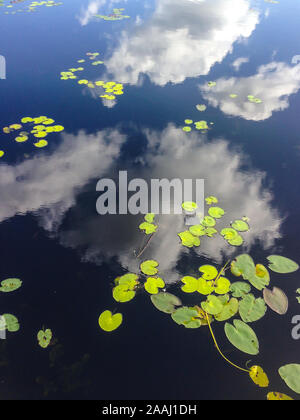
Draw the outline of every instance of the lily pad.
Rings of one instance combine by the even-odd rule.
[[[158,273],[158,269],[156,267],[159,265],[157,261],[153,260],[147,260],[140,264],[140,266],[141,270],[144,274],[152,276]]]
[[[236,298],[240,298],[243,297],[251,291],[251,285],[245,282],[236,282],[232,284],[230,289],[232,293],[232,296]]]
[[[205,200],[208,206],[209,205],[216,204],[218,203],[218,199],[217,198],[213,196],[208,196],[210,197],[206,197]]]
[[[203,310],[209,314],[216,316],[217,315],[221,313],[223,309],[223,305],[219,298],[213,295],[209,295],[211,296],[208,296],[207,301],[201,303],[201,306]]]
[[[295,262],[292,260],[288,258],[276,255],[272,255],[266,258],[270,261],[269,268],[273,271],[277,273],[283,273],[281,274],[291,273],[296,271],[299,269],[299,265]]]
[[[206,105],[202,104],[198,104],[197,106],[196,104],[196,109],[201,112],[204,112],[206,109],[207,108]]]
[[[286,314],[288,310],[289,302],[287,297],[285,293],[280,289],[274,286],[273,290],[272,290],[265,288],[263,292],[264,299],[267,305],[274,311],[280,315],[282,315]]]
[[[155,214],[153,213],[149,213],[147,214],[146,214],[144,218],[146,222],[152,224],[154,220],[155,216]]]
[[[272,401],[282,401],[293,400],[293,399],[285,394],[284,394],[277,392],[271,392],[267,394],[267,400]]]
[[[225,324],[225,333],[227,337],[231,344],[241,351],[248,354],[253,355],[257,355],[259,352],[259,343],[256,335],[252,328],[248,325],[240,320],[234,320],[232,326],[229,322]]]
[[[222,310],[219,314],[215,315],[215,319],[220,322],[226,321],[236,315],[239,309],[239,303],[237,299],[236,298],[232,298],[229,302],[225,303]]]
[[[279,373],[282,379],[284,380],[288,387],[298,394],[300,394],[300,365],[298,364],[291,364],[283,366],[279,369]]]
[[[158,226],[151,223],[145,222],[144,222],[139,225],[139,229],[144,231],[147,235],[155,233],[158,227]]]
[[[7,330],[10,332],[17,332],[20,328],[19,322],[17,318],[14,315],[5,313],[1,316],[0,317],[0,331]]]
[[[177,309],[173,312],[171,316],[172,318],[177,324],[185,326],[187,328],[199,328],[201,325],[201,320],[196,318],[198,318],[198,311],[194,308],[186,307],[182,307],[178,309]]]
[[[159,290],[165,287],[165,283],[164,283],[163,279],[162,279],[158,277],[149,277],[144,285],[146,291],[150,294],[158,294]]]
[[[173,313],[176,309],[175,307],[181,305],[182,303],[180,299],[176,296],[172,294],[168,293],[164,293],[160,292],[160,293],[153,295],[151,295],[151,300],[154,306],[159,310],[165,313],[169,314]]]
[[[245,323],[253,322],[257,321],[262,318],[265,314],[267,309],[266,305],[263,299],[261,298],[255,299],[254,295],[250,294],[246,294],[240,302],[239,305],[239,312],[242,319]]]
[[[122,303],[128,302],[130,301],[135,297],[136,293],[128,284],[119,284],[118,286],[114,287],[113,292],[113,297],[115,300],[116,301]]]
[[[210,216],[205,216],[201,223],[203,226],[208,227],[214,227],[216,224],[216,222],[214,218]]]
[[[239,232],[245,232],[249,231],[250,228],[247,222],[242,220],[235,220],[232,224],[232,228]]]
[[[199,224],[198,225],[194,225],[189,228],[190,233],[195,236],[204,236],[208,233],[206,233],[206,228],[203,226]]]
[[[10,279],[3,280],[1,283],[0,291],[5,293],[14,291],[20,288],[22,284],[22,281],[18,279],[14,278],[10,278]]]
[[[109,332],[116,330],[122,323],[123,321],[123,315],[119,313],[117,313],[113,315],[111,311],[107,310],[100,315],[99,320],[99,325],[102,330]]]
[[[190,212],[195,212],[193,211],[197,210],[198,206],[195,202],[189,201],[187,201],[182,203],[182,207],[185,211]]]
[[[182,242],[182,245],[190,248],[194,246],[196,247],[200,245],[200,239],[192,234],[190,231],[186,231],[178,233],[178,235],[180,238]]]
[[[52,333],[51,329],[48,329],[44,330],[40,330],[37,335],[38,343],[40,346],[40,347],[44,348],[44,349],[48,347],[52,339]]]
[[[181,279],[182,283],[184,283],[184,286],[181,287],[182,291],[186,293],[193,293],[197,291],[199,286],[199,280],[191,276],[186,276]]]
[[[268,377],[261,367],[259,366],[252,366],[249,374],[254,383],[260,387],[261,387],[265,388],[269,386],[269,381]]]
[[[210,207],[208,211],[209,215],[214,218],[216,219],[220,219],[223,215],[224,217],[225,212],[222,208],[218,207]]]

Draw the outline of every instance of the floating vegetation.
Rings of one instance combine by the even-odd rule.
[[[258,104],[262,103],[262,100],[252,95],[248,95],[247,97],[250,102]]]
[[[15,142],[20,143],[24,143],[28,141],[31,133],[35,140],[33,144],[36,148],[42,148],[47,147],[48,143],[45,139],[48,135],[52,133],[56,133],[64,131],[64,127],[61,125],[54,125],[55,120],[46,116],[40,116],[38,117],[24,117],[21,119],[21,123],[16,123],[9,126],[3,128],[2,130],[4,134],[14,134],[14,138]],[[24,124],[29,124],[31,127],[30,133],[25,131],[21,131]],[[16,137],[15,133],[16,131],[20,131]],[[44,139],[42,140],[36,141],[36,139]]]
[[[209,129],[209,127],[207,123],[207,121],[203,120],[194,122],[193,120],[187,119],[185,121],[186,126],[183,127],[183,131],[188,132],[192,131],[192,128],[189,126],[194,123],[195,127],[195,129],[199,130],[204,132]],[[214,123],[210,123],[211,125]]]
[[[289,302],[287,297],[285,293],[280,289],[276,287],[274,287],[272,291],[266,288],[263,290],[263,294],[264,300],[266,303],[272,310],[280,315],[284,315],[286,314],[288,310]]]
[[[0,331],[4,331],[6,330],[10,332],[15,332],[19,331],[20,327],[18,319],[14,315],[6,313],[1,316],[0,317]]]
[[[197,106],[196,104],[196,109],[201,112],[203,112],[207,109],[206,105],[202,104],[198,104]]]
[[[99,324],[100,328],[107,332],[110,332],[115,330],[121,325],[123,321],[123,317],[121,313],[117,313],[113,315],[111,311],[107,310],[100,315],[99,320]]]
[[[233,99],[234,99],[239,95],[235,94],[230,94],[229,97]]]
[[[40,1],[42,2],[34,1],[30,3],[31,4],[25,6],[23,9],[19,9],[15,11],[13,10],[10,12],[6,11],[5,14],[14,14],[22,12],[35,12],[39,7],[43,6],[48,7],[52,7],[59,6],[63,4],[62,2],[56,2],[52,0],[47,0],[49,1]],[[11,9],[15,6],[14,5],[24,1],[25,0],[17,0],[9,2],[11,3],[11,4],[5,7]],[[0,2],[0,6],[3,6],[4,4]]]
[[[2,292],[6,293],[14,291],[18,289],[22,286],[22,281],[19,279],[14,278],[10,278],[10,279],[3,280],[1,283],[0,292]]]
[[[130,16],[124,15],[123,14],[123,13],[125,9],[123,8],[114,8],[112,13],[108,15],[99,15],[97,14],[93,16],[99,19],[102,19],[106,21],[119,21],[121,20],[130,18]]]
[[[153,223],[155,216],[155,214],[151,213],[149,213],[145,215],[144,219],[145,221],[139,225],[139,229],[145,232],[146,235],[150,235],[156,232],[158,227],[158,226]]]
[[[43,329],[38,332],[37,337],[39,346],[45,349],[46,348],[50,345],[52,338],[52,333],[51,329],[47,329],[45,330]]]
[[[225,214],[225,210],[223,208],[212,205],[218,203],[218,199],[214,196],[210,196],[205,199],[207,205],[210,206],[208,210],[208,215],[199,217],[199,224],[196,224],[190,227],[188,231],[177,233],[182,242],[182,245],[190,248],[200,246],[200,241],[199,237],[206,236],[211,238],[219,232],[215,228],[217,221],[221,219]],[[238,232],[247,232],[250,228],[248,222],[248,218],[243,218],[240,220],[236,220],[231,225],[235,227],[221,229],[220,235],[227,241],[229,245],[236,246],[240,246],[244,243],[244,239]],[[186,211],[194,212],[197,208],[196,203],[190,202],[186,202],[181,205]]]
[[[216,86],[216,82],[214,81],[210,81],[206,84],[210,87],[212,87]]]

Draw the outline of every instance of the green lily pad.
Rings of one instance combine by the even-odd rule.
[[[150,223],[151,224],[153,223],[155,216],[155,214],[153,213],[150,213],[146,214],[144,218],[146,222]]]
[[[198,130],[205,130],[209,129],[209,127],[207,123],[207,121],[203,120],[199,121],[198,121],[193,124],[195,124],[195,128]]]
[[[269,285],[270,281],[270,276],[268,271],[266,267],[265,267],[261,264],[257,264],[255,268],[255,274],[251,274],[253,275],[248,278],[248,280],[255,288],[259,290],[263,290],[265,287]]]
[[[239,235],[237,231],[235,229],[231,228],[225,228],[221,230],[220,234],[227,240],[231,240],[235,238]]]
[[[290,389],[291,389],[298,394],[300,394],[300,365],[298,364],[291,364],[283,366],[279,369],[279,373],[281,377]]]
[[[207,301],[201,303],[201,306],[204,311],[211,315],[213,315],[215,316],[221,313],[223,309],[223,305],[219,298],[213,295],[209,295],[211,296],[208,296]]]
[[[216,278],[218,274],[218,271],[214,266],[210,265],[202,265],[204,266],[200,266],[199,269],[200,273],[202,273],[202,278],[206,280],[212,280]]]
[[[239,312],[242,319],[245,323],[248,323],[257,321],[262,318],[265,314],[267,310],[266,304],[262,298],[255,299],[254,295],[250,294],[245,295],[239,304]]]
[[[250,228],[247,222],[242,220],[235,220],[232,224],[232,228],[239,232],[245,232],[249,231]]]
[[[193,120],[189,119],[186,119],[185,122],[185,124],[189,125],[193,123]]]
[[[209,228],[211,227],[207,228],[206,227],[205,232],[206,236],[211,237],[212,237],[219,232],[214,228]]]
[[[204,112],[206,109],[207,108],[206,105],[202,104],[198,104],[197,106],[196,104],[196,109],[201,112]]]
[[[199,224],[198,225],[194,225],[189,228],[190,233],[195,236],[204,236],[206,235],[206,231],[205,227]]]
[[[227,337],[231,344],[241,351],[248,354],[253,355],[257,355],[259,352],[259,343],[256,335],[252,328],[248,325],[240,320],[234,320],[232,326],[229,322],[225,324],[225,333]]]
[[[191,132],[192,129],[190,128],[192,127],[186,126],[181,129],[185,132]]]
[[[216,219],[220,219],[223,215],[224,217],[225,212],[222,208],[218,207],[210,207],[208,211],[209,215],[214,218]]]
[[[212,81],[209,81],[208,84],[209,87],[213,87],[216,86],[216,82]]]
[[[299,269],[299,265],[295,262],[292,260],[288,258],[276,255],[272,255],[266,258],[270,261],[269,268],[273,271],[277,273],[283,273],[281,274],[291,273],[296,271]]]
[[[201,223],[203,226],[208,227],[214,227],[216,224],[216,222],[214,218],[210,216],[205,216]]]
[[[199,281],[199,285],[197,291],[201,294],[206,296],[209,295],[214,292],[214,289],[213,282],[209,281],[207,281],[203,278],[199,278],[198,281]]]
[[[180,299],[176,296],[172,294],[168,293],[164,293],[160,292],[160,293],[153,295],[151,295],[151,300],[154,306],[159,310],[165,313],[169,314],[173,313],[176,309],[175,307],[181,305],[182,303]]]
[[[99,325],[102,330],[109,332],[116,330],[122,323],[123,321],[123,315],[119,313],[117,313],[113,315],[111,311],[107,310],[100,315],[99,320]]]
[[[241,276],[246,280],[250,277],[252,277],[255,272],[255,265],[253,259],[247,254],[242,254],[238,256],[237,256],[235,260],[231,262],[231,270],[232,274],[238,277]]]
[[[52,339],[52,333],[51,329],[48,329],[44,330],[40,330],[37,335],[38,343],[42,348],[47,348],[49,345]]]
[[[199,286],[199,280],[191,276],[186,276],[181,279],[181,280],[184,284],[185,285],[181,287],[182,291],[186,293],[193,293],[197,291]]]
[[[185,326],[187,328],[199,328],[201,325],[201,320],[196,318],[198,318],[198,311],[194,308],[186,307],[182,307],[177,309],[173,312],[171,316],[172,318],[177,324]]]
[[[137,275],[133,273],[128,273],[118,278],[118,281],[116,285],[127,285],[128,289],[130,290],[134,290],[135,286],[138,284],[139,284]]]
[[[144,231],[147,235],[152,234],[157,231],[158,226],[151,223],[145,222],[144,222],[139,225],[139,229]]]
[[[160,288],[164,288],[165,286],[164,280],[158,277],[149,277],[144,285],[145,289],[149,294],[153,294],[153,295],[158,293]]]
[[[130,288],[127,284],[120,284],[113,289],[113,298],[118,302],[123,303],[131,301],[135,296],[136,294],[136,292]]]
[[[238,298],[243,297],[251,291],[251,285],[245,282],[236,282],[232,284],[230,289],[233,297]]]
[[[230,282],[227,278],[223,277],[221,277],[216,281],[215,282],[215,293],[221,295],[227,294],[230,290],[231,283]]]
[[[198,206],[195,202],[189,201],[187,201],[182,203],[182,207],[185,211],[190,212],[195,212],[193,211],[197,210]]]
[[[231,318],[236,315],[239,309],[239,303],[237,299],[236,298],[232,298],[229,302],[224,302],[224,305],[222,310],[219,314],[215,315],[215,319],[220,322],[229,320]]]
[[[206,197],[205,200],[208,206],[209,205],[216,204],[218,203],[218,199],[217,198],[213,196],[208,196],[210,197]]]
[[[20,288],[22,284],[22,281],[18,279],[14,278],[8,278],[10,279],[3,280],[1,283],[0,291],[6,293],[14,291]]]
[[[0,331],[8,330],[10,332],[17,332],[20,328],[19,322],[17,318],[14,315],[5,313],[1,316],[0,317]]]
[[[200,239],[192,234],[192,233],[188,231],[184,231],[184,232],[177,233],[180,238],[182,242],[182,245],[190,248],[194,246],[196,247],[200,245]]]
[[[266,287],[263,291],[263,294],[264,300],[269,307],[274,311],[280,315],[282,315],[286,314],[288,310],[289,302],[287,297],[285,293],[280,289],[274,286],[273,290],[267,289]]]
[[[156,275],[158,273],[158,269],[156,267],[159,265],[157,261],[153,260],[147,260],[140,264],[140,266],[141,270],[144,274],[152,276],[152,275]]]

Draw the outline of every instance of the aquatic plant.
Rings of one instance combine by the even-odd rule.
[[[100,19],[102,19],[106,21],[119,21],[121,20],[130,18],[130,16],[124,15],[123,14],[124,8],[114,8],[112,13],[108,15],[103,15],[95,14],[94,17]]]

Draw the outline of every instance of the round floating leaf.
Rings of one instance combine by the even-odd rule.
[[[279,373],[281,377],[285,382],[290,389],[299,394],[300,394],[300,365],[298,364],[291,364],[283,366],[279,369]]]
[[[265,388],[269,386],[269,381],[268,377],[261,367],[259,366],[253,366],[252,368],[251,366],[250,372],[249,374],[254,383],[260,387],[264,387]]]
[[[232,224],[232,228],[239,232],[245,232],[249,231],[250,227],[249,227],[248,223],[242,220],[235,220]]]
[[[236,282],[232,284],[230,289],[233,297],[238,298],[243,297],[251,291],[251,285],[245,282]]]
[[[101,329],[105,331],[110,332],[116,329],[121,325],[123,321],[123,317],[122,314],[118,313],[113,315],[111,311],[107,310],[100,315],[99,320],[99,325]]]
[[[176,306],[180,306],[182,303],[180,299],[176,296],[169,293],[157,293],[159,294],[151,295],[151,300],[154,306],[159,310],[165,313],[170,314],[174,312],[176,308],[174,307]]]
[[[197,106],[196,104],[196,109],[201,112],[204,112],[206,109],[207,108],[206,105],[202,104],[198,104]]]
[[[241,351],[248,354],[253,355],[257,355],[259,352],[259,343],[257,337],[255,333],[251,327],[245,323],[239,320],[234,320],[233,322],[234,326],[228,323],[225,324],[225,333],[227,337],[231,344]]]
[[[194,246],[196,246],[196,247],[200,245],[200,239],[197,237],[191,234],[192,233],[188,231],[184,231],[184,232],[177,233],[180,238],[183,246],[186,246],[190,248]]]
[[[255,299],[254,295],[250,294],[246,294],[240,302],[239,307],[239,312],[242,319],[245,323],[254,322],[260,319],[265,315],[267,308],[263,299],[261,298]]]
[[[125,285],[127,286],[129,290],[134,290],[135,286],[138,284],[139,284],[137,275],[133,273],[128,273],[118,278],[118,281],[116,285]]]
[[[6,330],[6,329],[10,332],[17,332],[20,328],[20,326],[18,320],[14,315],[10,314],[2,314],[4,315],[0,316],[0,331]]]
[[[215,315],[215,319],[220,322],[229,320],[231,318],[237,314],[239,307],[239,303],[237,299],[236,298],[232,298],[229,302],[225,303],[224,304],[222,311],[219,314]]]
[[[213,295],[209,296],[208,295],[207,301],[201,303],[201,306],[203,310],[209,314],[216,316],[222,312],[224,306],[219,298]]]
[[[299,269],[299,265],[295,262],[288,258],[276,255],[272,255],[266,258],[270,261],[269,268],[273,271],[277,273],[283,273],[283,274],[287,273],[291,273],[296,271]]]
[[[165,286],[164,280],[158,277],[149,277],[144,285],[146,291],[150,294],[156,294],[159,292],[159,288],[164,288]]]
[[[140,264],[140,266],[141,270],[144,274],[152,276],[158,273],[158,269],[156,267],[159,265],[157,261],[153,260],[147,260]]]
[[[49,345],[52,339],[52,333],[51,329],[48,329],[44,330],[40,330],[37,335],[38,343],[42,348],[47,348]]]
[[[186,126],[181,129],[185,132],[191,132],[192,129],[190,128],[192,127]]]
[[[208,227],[214,227],[216,224],[216,222],[214,218],[210,216],[205,216],[201,223],[203,226]]]
[[[218,199],[217,198],[213,196],[208,196],[210,197],[205,198],[205,200],[208,206],[209,205],[216,204],[218,203]]]
[[[144,218],[146,222],[150,223],[151,224],[153,223],[155,216],[155,214],[153,213],[150,213],[146,214]]]
[[[293,400],[292,398],[284,394],[277,392],[269,392],[267,396],[267,400],[272,401],[272,400],[275,401],[275,400],[277,401],[281,400],[282,401]]]
[[[231,262],[231,271],[233,275],[238,276],[242,276],[246,280],[254,275],[255,275],[255,265],[253,259],[247,254],[244,254],[237,256],[235,260]]]
[[[200,267],[199,268],[200,273],[202,273],[202,278],[206,280],[212,280],[216,278],[218,274],[218,270],[213,266],[209,265],[204,265]]]
[[[171,316],[172,318],[177,324],[185,326],[187,328],[199,328],[201,325],[201,320],[196,318],[198,318],[198,311],[194,308],[184,307],[180,307],[182,308],[177,309],[173,312]]]
[[[228,243],[233,246],[240,246],[242,245],[244,241],[242,237],[239,235],[236,236],[236,237],[230,240],[228,240]]]
[[[189,125],[193,123],[193,120],[189,119],[186,119],[185,122],[185,124]]]
[[[222,208],[218,207],[210,207],[208,211],[209,215],[214,218],[216,219],[220,219],[223,215],[224,217],[225,212]]]
[[[189,228],[190,233],[195,236],[202,236],[206,235],[206,231],[205,227],[199,224],[198,225],[194,225]]]
[[[255,268],[255,273],[250,276],[249,276],[248,280],[255,288],[259,290],[263,290],[265,287],[269,285],[270,281],[270,276],[268,270],[261,264],[257,264]]]
[[[211,237],[212,237],[219,232],[214,228],[206,228],[205,231],[206,236]]]
[[[239,236],[236,230],[231,228],[225,228],[221,230],[220,234],[227,240],[232,240],[238,237]]]
[[[198,130],[207,130],[209,128],[207,122],[208,121],[203,120],[202,121],[198,121],[193,124],[195,124],[195,128]]]
[[[135,291],[130,288],[127,284],[120,284],[113,289],[113,298],[118,302],[123,303],[131,301],[135,296],[136,295]]]
[[[193,211],[197,210],[198,206],[195,202],[187,201],[182,203],[182,207],[185,211],[190,212],[195,212]]]
[[[205,279],[201,278],[197,281],[199,281],[199,285],[197,291],[201,294],[206,296],[209,295],[214,292],[214,287],[210,281],[206,281]]]
[[[274,287],[273,290],[267,289],[266,287],[263,291],[263,294],[264,300],[269,307],[274,311],[280,315],[283,315],[287,313],[288,309],[289,302],[287,297],[286,295],[281,289]]]
[[[1,150],[0,151],[0,158],[2,158],[5,154],[5,152]]]
[[[197,291],[199,286],[199,280],[191,276],[186,276],[181,279],[181,280],[184,284],[181,289],[186,293],[193,293]]]
[[[208,84],[209,87],[213,87],[216,86],[216,82],[212,81],[209,81]]]
[[[230,290],[231,283],[230,282],[227,278],[223,277],[220,277],[215,283],[215,293],[221,295],[227,294]]]
[[[20,288],[22,284],[22,281],[18,279],[12,278],[4,280],[1,283],[0,291],[5,293],[14,291]]]
[[[157,231],[158,226],[151,223],[145,222],[144,222],[139,225],[139,229],[144,231],[146,235],[152,234]]]

